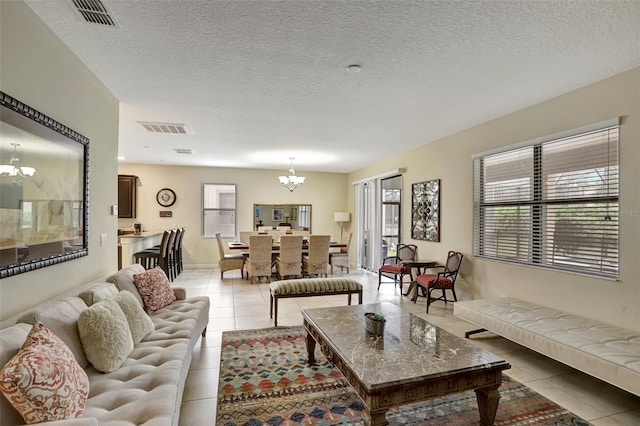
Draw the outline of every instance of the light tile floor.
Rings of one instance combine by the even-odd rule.
[[[269,288],[266,282],[251,285],[247,280],[242,279],[239,271],[225,272],[225,279],[221,281],[218,269],[187,269],[180,275],[173,285],[186,288],[188,296],[207,295],[211,300],[210,319],[206,338],[201,338],[194,348],[190,370],[185,386],[181,410],[180,425],[215,425],[215,420],[222,331],[265,328],[273,326],[269,316]],[[640,398],[548,358],[501,337],[486,333],[471,337],[474,343],[508,360],[513,367],[505,372],[513,378],[597,426],[640,426]],[[454,317],[452,305],[439,302],[431,305],[429,314],[425,314],[425,302],[422,298],[414,305],[391,283],[383,284],[377,292],[377,275],[352,270],[349,276],[364,284],[364,303],[391,302],[461,337],[474,326]],[[346,304],[346,296],[329,296],[291,299],[284,299],[279,302],[279,326],[302,325],[301,309],[316,307],[341,306]]]

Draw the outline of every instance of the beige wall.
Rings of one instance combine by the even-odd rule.
[[[441,243],[411,240],[409,225],[403,228],[403,240],[419,245],[419,257],[444,259],[448,250],[455,249],[464,253],[463,278],[457,287],[464,299],[505,296],[513,296],[624,326],[640,331],[640,67],[630,71],[453,135],[411,151],[399,154],[350,174],[350,182],[397,167],[406,167],[407,171],[404,175],[404,194],[410,194],[411,183],[441,178]],[[472,184],[472,158],[473,154],[597,122],[619,116],[624,117],[620,130],[621,175],[620,212],[620,278],[619,282],[481,259],[472,257],[473,213]],[[410,224],[410,196],[403,198],[403,223]],[[353,212],[353,195],[350,191],[349,204]]]
[[[5,92],[89,138],[90,144],[89,256],[0,280],[0,318],[5,318],[78,285],[101,278],[114,271],[117,267],[116,236],[117,218],[109,215],[109,205],[117,204],[116,177],[117,173],[118,101],[104,86],[39,19],[23,1],[0,1],[0,89]],[[107,234],[107,244],[103,248],[98,244],[101,232]]]
[[[237,232],[253,229],[253,204],[312,204],[312,232],[331,234],[335,240],[339,238],[340,229],[339,224],[333,221],[333,213],[337,211],[345,211],[348,185],[347,174],[331,173],[316,173],[297,170],[298,174],[307,177],[303,185],[291,192],[279,184],[278,177],[283,170],[269,170],[226,168],[163,166],[120,163],[119,174],[135,175],[139,177],[137,192],[137,219],[119,219],[119,228],[132,228],[133,222],[140,221],[146,230],[154,230],[185,226],[187,230],[183,243],[185,262],[192,267],[210,267],[217,264],[219,257],[215,239],[201,238],[202,194],[201,183],[225,183],[237,185]],[[165,186],[176,191],[177,199],[175,204],[167,209],[156,203],[156,193]],[[159,210],[169,210],[173,212],[171,218],[159,218]]]

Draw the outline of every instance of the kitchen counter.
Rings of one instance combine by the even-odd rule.
[[[134,263],[133,256],[136,253],[160,244],[164,233],[164,229],[159,231],[145,231],[139,234],[127,234],[119,236],[118,239],[119,269],[125,267]]]

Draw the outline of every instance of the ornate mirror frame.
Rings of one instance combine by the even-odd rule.
[[[0,90],[0,172],[0,217],[0,279],[67,261],[88,255],[89,145],[89,139],[5,93]],[[30,167],[17,167],[12,174],[6,171],[14,165]],[[35,173],[18,173],[35,167]]]

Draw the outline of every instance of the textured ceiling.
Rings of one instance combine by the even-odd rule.
[[[385,157],[389,151],[407,150],[635,67],[640,66],[640,1],[321,1],[281,1],[103,0],[118,23],[116,29],[83,22],[70,0],[27,0],[28,4],[120,100],[119,154],[128,162],[280,169],[287,169],[292,155],[297,171],[349,172]],[[186,135],[149,134],[137,123],[142,121],[184,123],[193,133]],[[361,64],[362,71],[353,75],[345,71],[348,64]],[[193,149],[194,155],[176,154],[175,149]]]

